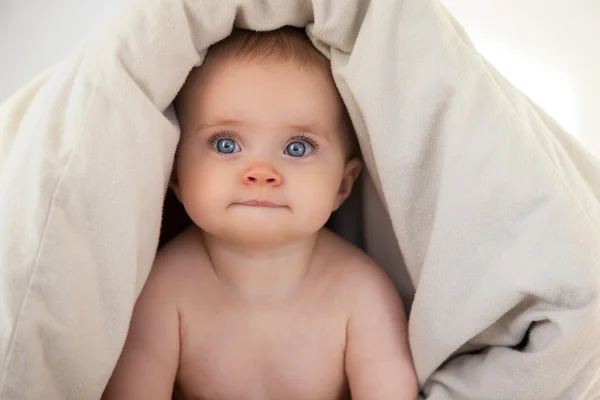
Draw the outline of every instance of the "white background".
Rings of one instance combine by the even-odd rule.
[[[600,155],[600,26],[600,1],[596,0],[442,0],[463,25],[481,52],[510,80],[519,87],[597,155]],[[0,102],[36,75],[68,54],[93,29],[106,22],[124,0],[0,0]]]

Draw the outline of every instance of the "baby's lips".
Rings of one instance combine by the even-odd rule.
[[[248,200],[240,203],[238,203],[245,206],[258,207],[274,208],[283,207],[282,205],[272,202],[268,200]]]

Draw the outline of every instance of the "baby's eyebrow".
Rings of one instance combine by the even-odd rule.
[[[222,118],[224,119],[220,119],[207,123],[203,123],[197,126],[195,130],[202,130],[215,127],[218,126],[237,126],[242,125],[242,121],[234,119],[226,118]]]
[[[302,133],[302,132],[311,133],[321,137],[327,140],[331,140],[330,136],[327,130],[325,129],[319,124],[315,122],[306,124],[302,123],[298,124],[290,124],[285,127],[290,131]],[[244,125],[244,122],[242,121],[230,118],[222,118],[199,124],[194,130],[199,131],[220,126],[229,126],[234,127]]]
[[[330,141],[330,137],[326,129],[325,129],[317,123],[311,123],[309,124],[293,124],[289,125],[289,128],[294,131],[304,132],[308,132],[314,134],[323,138]]]

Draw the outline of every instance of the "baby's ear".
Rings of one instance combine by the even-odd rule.
[[[171,176],[169,184],[170,189],[173,191],[177,199],[181,202],[180,191],[180,187],[179,187],[176,162],[174,162],[171,174]]]
[[[344,202],[348,197],[352,191],[353,185],[360,173],[362,168],[362,163],[360,159],[357,158],[353,158],[346,162],[342,179],[338,193],[335,202],[333,211],[337,210]]]

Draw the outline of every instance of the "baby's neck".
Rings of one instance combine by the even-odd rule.
[[[215,273],[221,284],[231,290],[244,299],[272,298],[284,298],[297,288],[309,271],[319,233],[293,242],[256,250],[249,247],[225,241],[211,235],[203,233],[204,239]]]

